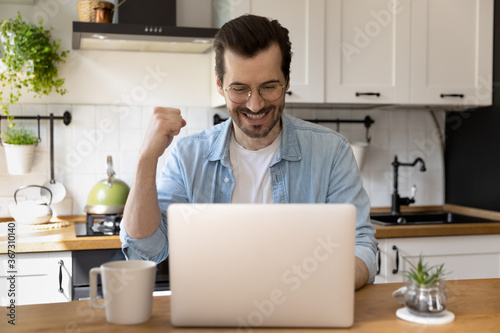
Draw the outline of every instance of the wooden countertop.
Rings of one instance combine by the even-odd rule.
[[[375,237],[379,239],[386,238],[421,237],[443,236],[476,235],[500,234],[500,222],[494,222],[482,223],[477,222],[473,223],[462,223],[435,225],[412,225],[390,226],[383,226],[374,224],[376,231]],[[465,215],[500,221],[500,212],[495,212],[479,209],[448,204],[443,206],[415,207],[405,207],[401,210],[405,212],[445,211]],[[389,207],[383,208],[372,208],[371,213],[382,213],[391,211]]]
[[[75,233],[75,223],[85,223],[85,216],[64,216],[59,220],[69,222],[70,225],[55,229],[42,231],[38,230],[33,231],[28,229],[22,230],[22,226],[16,226],[16,235],[15,239],[16,249],[16,253],[31,252],[71,251],[76,250],[99,249],[106,249],[121,248],[121,242],[118,236],[104,236],[82,237],[77,237]],[[8,237],[4,232],[0,232],[0,254],[7,253],[7,245]],[[8,219],[4,218],[0,220],[0,224],[5,229]]]
[[[32,252],[68,251],[94,249],[117,249],[122,246],[118,236],[75,237],[75,223],[85,223],[85,216],[63,216],[59,219],[69,222],[69,226],[54,230],[25,232],[17,228],[16,243],[16,253]],[[462,223],[442,225],[420,225],[386,226],[374,225],[376,229],[375,237],[379,239],[386,238],[421,237],[466,235],[500,234],[500,222],[493,222],[489,223]],[[404,211],[446,210],[462,214],[500,220],[500,213],[449,205],[444,206],[422,207],[405,207]],[[0,228],[0,254],[7,253],[7,243],[8,237],[4,230]],[[371,212],[385,212],[390,208],[374,208]],[[0,227],[5,226],[5,222],[12,220],[7,218],[0,218]]]
[[[455,314],[455,321],[442,325],[425,325],[408,322],[397,318],[395,313],[399,306],[392,296],[392,292],[404,284],[380,284],[367,286],[356,292],[355,299],[355,321],[353,327],[346,329],[292,329],[297,333],[306,332],[310,333],[329,332],[367,332],[371,333],[430,332],[500,332],[500,279],[484,279],[480,280],[465,280],[447,281],[448,310]],[[8,327],[6,306],[0,309],[0,331],[33,332],[118,332],[122,333],[131,332],[250,332],[291,332],[291,329],[245,329],[230,328],[210,329],[201,328],[193,329],[172,327],[170,320],[170,296],[160,296],[154,298],[152,318],[144,324],[127,326],[110,324],[106,322],[104,310],[94,310],[89,307],[89,301],[75,301],[68,303],[60,303],[20,306],[16,307],[16,327]]]
[[[393,226],[383,226],[374,224],[376,231],[375,237],[378,239],[389,238],[421,237],[446,236],[471,235],[500,234],[500,222],[490,222],[486,223],[461,223],[441,225],[415,225]]]

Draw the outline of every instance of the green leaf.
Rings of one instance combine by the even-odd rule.
[[[39,139],[35,135],[32,130],[27,130],[22,127],[19,129],[14,129],[15,124],[11,123],[8,130],[1,133],[1,137],[3,142],[9,144],[25,145],[38,143]]]
[[[61,40],[51,40],[51,34],[49,29],[44,29],[40,19],[39,26],[23,21],[21,14],[18,12],[16,19],[6,19],[0,22],[0,33],[4,38],[1,44],[3,50],[1,62],[6,66],[5,72],[0,73],[0,83],[2,88],[0,91],[0,102],[4,101],[4,94],[9,95],[5,100],[12,104],[17,102],[21,96],[23,87],[28,88],[28,92],[34,93],[34,98],[38,98],[43,95],[47,95],[54,91],[61,95],[67,92],[65,89],[61,89],[64,79],[59,78],[57,68],[59,64],[63,63],[68,51],[59,51]],[[33,63],[33,68],[26,70],[27,77],[18,75],[29,63]],[[11,89],[4,91],[3,87]]]
[[[405,261],[409,263],[410,269],[407,271],[403,271],[404,276],[410,281],[416,284],[421,285],[430,285],[440,281],[444,279],[444,276],[449,273],[444,271],[444,264],[431,266],[424,261],[424,255],[420,254],[418,263],[416,265],[410,261],[405,257],[403,257]]]

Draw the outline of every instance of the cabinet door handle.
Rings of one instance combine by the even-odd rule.
[[[396,251],[395,258],[395,269],[393,269],[392,273],[395,274],[397,274],[399,270],[399,251],[396,245],[394,245],[393,244],[392,249]]]
[[[61,293],[65,292],[64,291],[64,289],[62,287],[62,268],[64,265],[64,264],[63,260],[59,260],[58,265],[59,263],[59,288],[58,292]]]
[[[356,97],[365,96],[373,96],[380,97],[380,93],[376,92],[357,92],[355,93]]]
[[[464,94],[440,94],[441,99],[442,98],[453,97],[460,98],[464,98]]]
[[[377,249],[376,255],[377,259],[377,270],[376,275],[379,275],[380,274],[381,264],[381,259],[380,250],[378,246]]]
[[[291,96],[293,93],[292,91],[286,91],[286,94]]]

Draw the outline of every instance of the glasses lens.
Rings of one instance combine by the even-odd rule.
[[[263,99],[270,102],[275,101],[280,98],[282,94],[283,88],[279,83],[271,83],[273,84],[268,84],[264,85],[259,88],[259,92]]]
[[[251,89],[247,86],[241,85],[235,85],[228,88],[228,95],[231,101],[238,104],[243,103],[247,101],[251,93]]]

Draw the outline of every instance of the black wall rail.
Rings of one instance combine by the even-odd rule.
[[[72,119],[71,114],[69,111],[65,111],[63,115],[64,116],[54,116],[52,113],[48,116],[39,116],[41,115],[33,116],[0,116],[0,130],[1,128],[1,120],[10,118],[14,119],[25,120],[37,120],[38,122],[38,137],[39,141],[41,141],[40,134],[40,120],[51,120],[51,122],[54,120],[63,120],[63,121],[66,126],[70,124]],[[0,139],[0,143],[1,145],[1,141]]]
[[[315,123],[337,123],[337,131],[339,131],[340,123],[361,123],[365,125],[366,131],[366,139],[368,143],[371,141],[371,137],[369,135],[369,129],[371,125],[376,122],[369,116],[366,116],[363,120],[355,119],[303,119],[303,120]],[[214,125],[224,122],[228,118],[222,118],[216,113],[213,117],[213,121]]]

